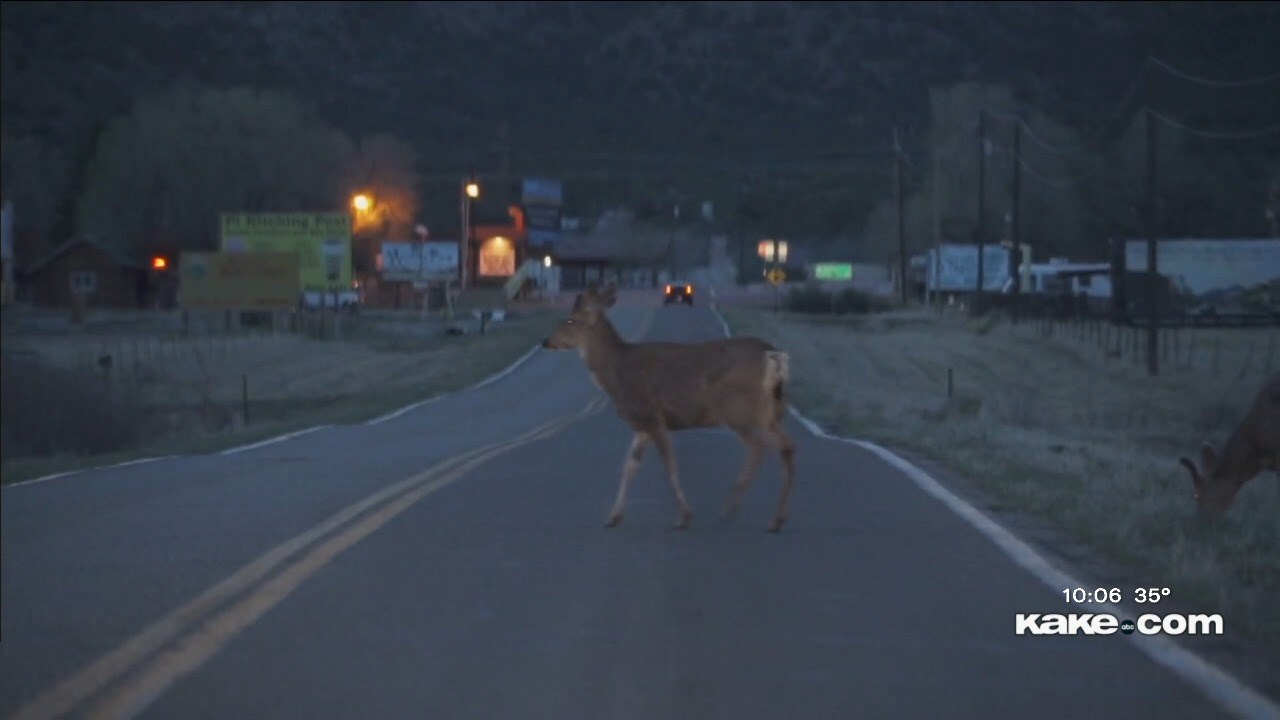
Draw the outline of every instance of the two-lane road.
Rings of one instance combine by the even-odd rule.
[[[695,431],[675,435],[682,479],[695,515],[688,532],[670,528],[675,507],[655,454],[645,458],[622,526],[603,528],[631,433],[591,384],[577,355],[541,351],[499,381],[418,407],[379,423],[329,428],[243,452],[166,459],[3,489],[0,715],[185,718],[472,718],[1225,717],[1225,709],[1119,637],[1015,637],[1014,618],[1018,612],[1069,612],[1058,593],[1023,570],[974,528],[883,460],[859,447],[817,438],[789,420],[800,470],[788,524],[778,536],[764,532],[779,487],[779,461],[770,456],[732,523],[715,517],[742,460],[741,445],[726,431]],[[625,334],[648,329],[647,338],[689,341],[719,337],[722,326],[706,305],[665,307],[648,294],[627,297],[611,314]]]

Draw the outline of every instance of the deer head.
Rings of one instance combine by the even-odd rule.
[[[1222,517],[1233,502],[1241,485],[1236,478],[1223,477],[1222,468],[1217,453],[1212,444],[1204,442],[1201,449],[1201,461],[1199,469],[1191,459],[1184,457],[1180,458],[1180,463],[1190,471],[1194,488],[1194,496],[1200,517],[1204,519],[1216,519]]]
[[[611,283],[602,290],[597,290],[593,284],[576,297],[571,314],[543,341],[543,347],[555,350],[581,350],[586,343],[587,335],[599,322],[605,309],[612,306],[616,301],[616,285]]]

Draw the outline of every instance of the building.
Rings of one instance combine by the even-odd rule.
[[[615,279],[622,287],[645,288],[656,288],[668,265],[672,244],[672,240],[643,247],[626,243],[621,236],[600,236],[564,235],[556,241],[549,251],[552,261],[560,267],[560,289],[566,291],[582,289],[593,282],[599,284]]]
[[[68,241],[35,260],[22,270],[20,280],[26,297],[37,307],[72,307],[74,298],[83,298],[86,307],[137,308],[145,306],[151,296],[148,265],[85,235]]]

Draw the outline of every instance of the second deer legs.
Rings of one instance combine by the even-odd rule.
[[[662,458],[667,474],[678,504],[678,512],[675,527],[683,530],[689,526],[691,519],[691,511],[681,487],[678,477],[678,470],[669,434],[663,427],[649,433]]]
[[[650,436],[644,433],[636,433],[633,438],[632,443],[628,451],[616,499],[606,526],[612,528],[620,522],[624,514],[626,499],[630,485],[640,465],[645,450],[651,441]]]

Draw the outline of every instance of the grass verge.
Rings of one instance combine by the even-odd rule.
[[[65,339],[5,337],[5,426],[27,427],[25,439],[8,432],[0,482],[11,483],[46,475],[154,456],[207,453],[310,427],[364,421],[434,395],[470,386],[510,365],[547,334],[562,315],[558,311],[538,309],[490,326],[486,335],[405,334],[372,324],[352,330],[343,341],[322,341],[292,336],[175,340],[140,351],[116,350],[120,360],[106,379],[89,367]],[[127,426],[128,432],[99,440],[104,427]],[[247,422],[241,407],[246,379],[250,397]],[[28,362],[9,364],[9,353],[20,352]],[[21,452],[38,444],[41,452]]]
[[[1116,574],[1100,579],[1123,589],[1128,599],[1137,587],[1169,587],[1172,595],[1160,611],[1220,613],[1236,646],[1233,653],[1250,655],[1248,676],[1261,691],[1280,697],[1275,670],[1280,663],[1280,484],[1271,472],[1255,478],[1242,491],[1226,522],[1206,528],[1194,523],[1191,480],[1176,458],[1193,455],[1204,438],[1221,446],[1266,377],[1280,367],[1280,342],[1275,329],[1187,330],[1165,352],[1163,371],[1154,379],[1125,351],[1134,345],[1125,337],[1102,337],[1098,328],[1025,322],[1016,327],[990,318],[978,321],[905,311],[875,316],[810,318],[741,309],[723,311],[733,333],[763,337],[791,352],[795,403],[809,417],[843,435],[871,440],[938,464],[977,488],[989,509],[1034,516],[1108,562]]]

